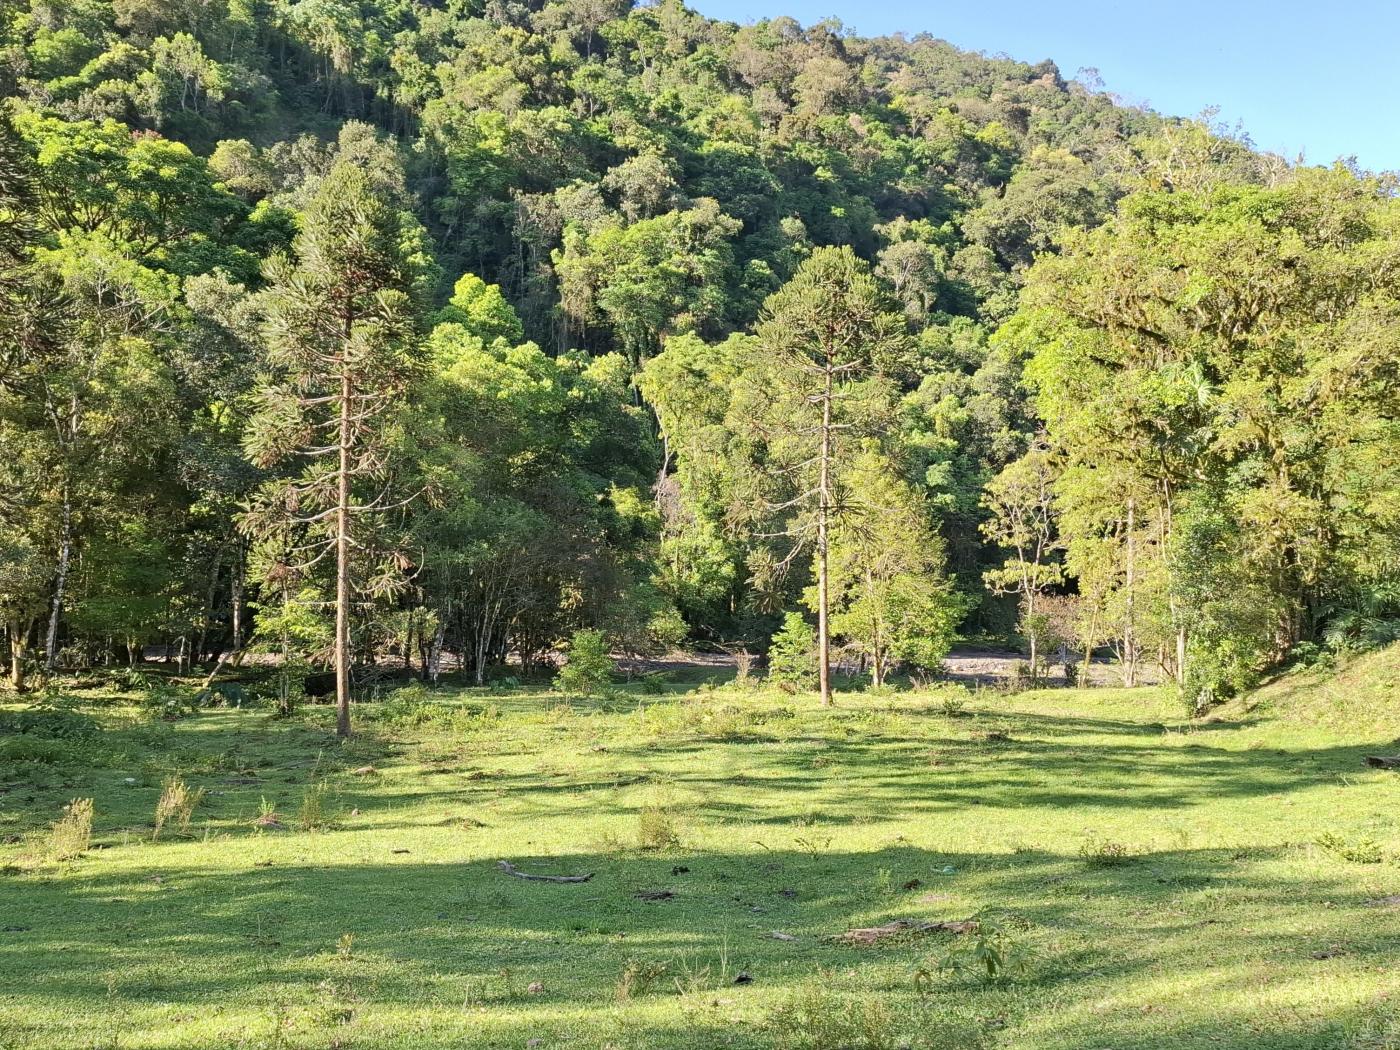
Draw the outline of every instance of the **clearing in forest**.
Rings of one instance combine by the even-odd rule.
[[[328,709],[308,708],[283,721],[261,709],[213,710],[169,722],[143,713],[130,695],[90,690],[45,710],[0,709],[0,1026],[0,1047],[247,1048],[952,1048],[1382,1048],[1400,1041],[1398,773],[1365,766],[1363,756],[1394,747],[1394,652],[1379,654],[1329,700],[1327,683],[1295,679],[1212,721],[1191,723],[1157,690],[841,694],[833,711],[804,698],[722,685],[648,695],[632,686],[589,701],[527,690],[405,690],[358,710],[360,734],[337,744]],[[56,836],[46,831],[72,799],[93,799],[91,847],[83,852],[81,806]],[[570,884],[517,878],[515,873],[592,876]],[[1348,702],[1370,719],[1330,718]]]

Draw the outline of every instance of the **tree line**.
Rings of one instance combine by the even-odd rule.
[[[351,665],[392,662],[434,679],[448,665],[480,683],[509,660],[540,667],[574,630],[600,629],[614,650],[641,654],[684,644],[812,649],[824,698],[834,661],[883,683],[896,669],[935,670],[956,636],[1023,639],[1035,674],[1051,649],[1114,650],[1129,684],[1152,662],[1196,705],[1241,690],[1288,656],[1372,644],[1400,634],[1395,185],[1388,176],[1286,163],[1226,129],[1133,109],[1041,65],[963,53],[929,36],[860,38],[835,22],[724,24],[666,2],[302,3],[34,0],[0,10],[0,526],[0,609],[16,689],[28,674],[138,657],[153,642],[187,666],[255,648],[275,653],[288,680],[321,666],[336,668],[345,720]]]

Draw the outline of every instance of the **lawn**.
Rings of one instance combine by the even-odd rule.
[[[338,745],[325,707],[275,721],[265,709],[211,710],[166,723],[109,690],[74,692],[66,710],[0,742],[0,1048],[420,1048],[999,1047],[1047,1050],[1174,1047],[1400,1047],[1400,903],[1399,773],[1366,768],[1363,755],[1394,748],[1394,718],[1396,651],[1375,657],[1326,711],[1327,678],[1293,679],[1211,720],[1188,724],[1166,694],[1150,689],[840,694],[835,710],[774,692],[677,685],[661,696],[625,686],[603,700],[564,699],[540,690],[419,690],[358,708],[359,735]],[[45,830],[76,796],[95,800],[93,848],[68,862],[44,858]],[[205,791],[186,833],[170,827],[152,842],[153,810],[168,776]],[[863,946],[838,939],[852,927],[975,918],[982,933],[910,932]],[[511,877],[501,859],[528,873],[593,875],[586,883],[546,883]],[[1364,694],[1364,725],[1326,714]],[[990,951],[1004,963],[992,979],[976,966]]]

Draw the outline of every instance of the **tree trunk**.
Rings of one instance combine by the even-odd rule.
[[[828,352],[824,382],[819,473],[819,497],[817,529],[819,681],[821,704],[829,707],[832,703],[830,680],[829,593],[828,580],[828,516],[830,505],[830,476],[832,389],[832,363]]]
[[[424,664],[425,675],[432,684],[436,685],[439,677],[441,657],[445,632],[445,616],[439,619]]]
[[[232,648],[236,653],[243,648],[243,626],[242,621],[244,570],[241,544],[236,547],[231,573],[231,610]]]
[[[1038,641],[1036,632],[1032,631],[1030,637],[1030,650],[1029,655],[1030,675],[1032,683],[1038,682],[1039,678],[1038,649]]]
[[[1137,686],[1137,654],[1135,630],[1135,503],[1130,497],[1127,506],[1127,548],[1125,593],[1125,612],[1123,628],[1123,637],[1124,685],[1129,688]]]
[[[1184,686],[1186,682],[1186,652],[1187,642],[1186,627],[1178,627],[1176,638],[1176,678],[1179,686]]]
[[[51,674],[56,668],[58,634],[71,558],[72,536],[72,517],[71,494],[66,481],[63,490],[59,555],[53,600],[46,638],[45,670]]]
[[[338,483],[338,497],[336,515],[336,615],[334,653],[337,713],[337,736],[343,738],[350,736],[350,657],[349,634],[350,578],[349,572],[350,460],[352,394],[348,366],[341,378]]]
[[[11,624],[9,630],[10,658],[10,683],[16,693],[23,692],[25,687],[24,659],[29,626],[25,625],[22,630],[19,624]]]

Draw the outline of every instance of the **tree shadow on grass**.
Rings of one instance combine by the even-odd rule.
[[[0,916],[23,929],[0,933],[0,1029],[22,1046],[56,1046],[114,1012],[128,1019],[130,1042],[154,1048],[195,1046],[181,1026],[211,1009],[226,1013],[235,1028],[290,1002],[310,1046],[330,1046],[336,1023],[318,1020],[325,998],[345,1000],[361,1025],[406,1024],[413,1037],[384,1046],[512,1046],[563,1031],[569,1046],[717,1046],[713,1033],[743,1026],[737,1046],[776,1046],[777,1035],[760,1025],[798,986],[832,987],[836,1002],[873,997],[889,1005],[892,1042],[908,1036],[911,1046],[997,1045],[1080,1047],[1329,1047],[1359,1025],[1387,1023],[1339,994],[1285,1019],[1253,999],[1261,973],[1277,984],[1365,978],[1390,962],[1400,916],[1367,908],[1354,878],[1287,871],[1285,850],[1160,852],[1111,866],[1044,851],[997,854],[931,851],[899,845],[871,852],[776,850],[630,852],[529,856],[508,839],[496,845],[526,872],[593,874],[589,883],[555,884],[513,879],[488,859],[438,864],[385,861],[296,862],[285,839],[270,866],[260,866],[256,848],[234,862],[210,852],[211,864],[111,872],[105,857],[85,859],[61,875],[0,880]],[[916,994],[913,975],[946,953],[956,938],[935,934],[860,949],[830,938],[848,929],[896,919],[953,920],[986,910],[999,915],[1028,964],[1026,975],[1005,985],[938,977],[929,996]],[[619,1004],[615,985],[628,964],[641,959],[671,975],[635,1001]],[[1163,993],[1162,975],[1189,975],[1195,998]],[[702,995],[685,1000],[674,978],[704,969]],[[753,984],[732,984],[741,969]]]

